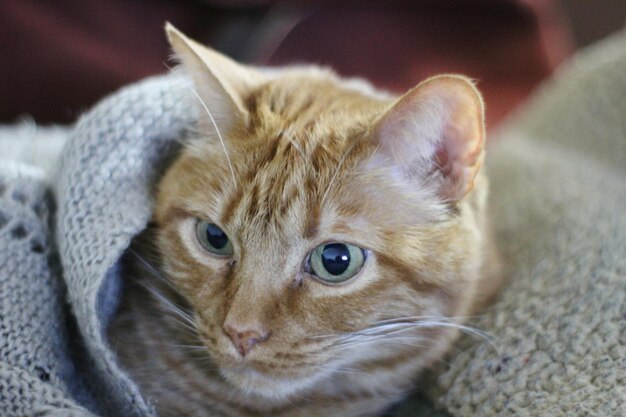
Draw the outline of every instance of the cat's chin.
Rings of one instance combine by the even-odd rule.
[[[238,369],[220,369],[221,375],[231,384],[237,388],[248,394],[255,395],[271,401],[279,401],[288,399],[295,394],[311,387],[321,376],[312,375],[303,377],[291,377],[273,376],[247,367]]]

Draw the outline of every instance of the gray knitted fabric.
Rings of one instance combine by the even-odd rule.
[[[501,147],[491,155],[492,205],[500,246],[506,261],[509,283],[500,301],[475,324],[493,334],[495,348],[474,338],[462,338],[460,351],[448,360],[452,367],[440,370],[427,391],[436,404],[456,416],[626,416],[626,285],[624,260],[626,235],[625,127],[626,113],[626,37],[615,37],[586,54],[541,93],[520,118],[500,135]],[[0,161],[0,416],[59,415],[151,416],[155,414],[117,364],[104,339],[104,330],[119,297],[118,261],[132,238],[144,228],[151,214],[153,185],[180,138],[194,120],[195,103],[183,79],[166,76],[150,79],[115,93],[81,118],[63,151],[58,174],[52,180],[57,208],[54,234],[49,231],[47,212],[54,207],[45,183],[35,169]],[[403,417],[429,413],[408,401],[399,412]],[[68,299],[78,329],[68,325]]]
[[[0,415],[50,414],[55,409],[59,415],[84,415],[86,411],[69,398],[86,398],[78,389],[72,391],[73,385],[70,381],[78,379],[69,356],[70,350],[65,326],[66,312],[63,305],[63,287],[59,277],[52,274],[55,262],[49,239],[46,186],[39,180],[3,167],[0,183]]]
[[[125,89],[102,102],[79,121],[61,157],[61,168],[56,185],[58,202],[57,239],[70,300],[94,368],[90,376],[99,403],[116,414],[125,416],[154,414],[141,397],[136,386],[121,373],[103,338],[103,329],[116,306],[120,278],[117,269],[117,263],[133,237],[145,227],[151,215],[152,201],[152,185],[172,147],[195,118],[189,91],[183,80],[177,77],[170,76],[150,79]]]

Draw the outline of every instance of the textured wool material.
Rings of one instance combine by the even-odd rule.
[[[442,366],[428,376],[426,391],[437,406],[455,416],[626,416],[626,116],[626,36],[618,35],[581,54],[536,96],[499,135],[489,157],[489,173],[492,183],[491,206],[500,249],[505,260],[507,285],[498,302],[471,324],[491,334],[490,342],[471,336],[463,337]],[[149,79],[119,91],[96,106],[68,130],[56,173],[24,163],[24,153],[0,151],[0,416],[49,415],[151,416],[156,414],[118,364],[105,339],[105,329],[119,299],[120,283],[119,260],[133,238],[145,227],[151,215],[154,185],[195,118],[195,99],[185,78],[175,74]],[[404,416],[431,415],[409,399],[395,414]],[[0,144],[23,139],[24,129],[0,130]]]
[[[507,283],[499,301],[473,325],[487,331],[493,336],[490,342],[466,337],[458,346],[463,352],[449,359],[449,368],[439,374],[431,394],[439,406],[456,416],[539,416],[562,417],[594,416],[611,417],[626,416],[626,36],[620,33],[578,56],[550,82],[544,85],[524,108],[503,129],[489,155],[491,186],[490,210],[493,215],[500,249],[503,253]]]

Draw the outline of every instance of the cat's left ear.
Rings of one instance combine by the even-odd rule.
[[[173,50],[183,66],[190,74],[194,83],[194,89],[206,110],[219,126],[228,128],[239,122],[246,123],[249,115],[245,103],[245,98],[253,87],[260,82],[260,74],[252,69],[236,62],[228,57],[189,38],[168,22],[165,27],[166,33]]]
[[[374,124],[374,137],[379,147],[372,161],[375,164],[392,164],[407,176],[413,178],[419,178],[435,187],[438,195],[446,202],[458,202],[472,190],[475,177],[483,162],[485,137],[483,100],[471,81],[465,77],[453,75],[444,75],[428,79],[409,91],[394,103]]]

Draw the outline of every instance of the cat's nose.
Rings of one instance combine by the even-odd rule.
[[[233,344],[243,358],[246,356],[254,346],[269,339],[271,332],[258,329],[251,329],[239,328],[236,326],[225,324],[224,326],[224,330],[231,340]]]

